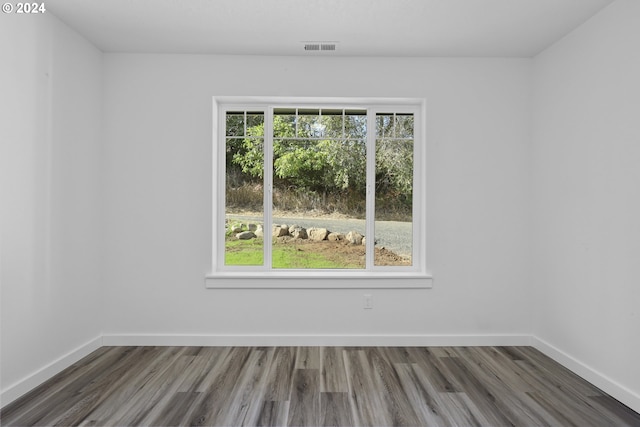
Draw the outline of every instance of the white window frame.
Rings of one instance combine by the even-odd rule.
[[[205,278],[205,288],[342,288],[432,288],[433,278],[427,267],[426,250],[427,237],[426,228],[426,103],[424,99],[410,98],[375,98],[271,97],[213,97],[212,198],[212,268]],[[366,239],[366,269],[272,269],[270,265],[272,216],[271,209],[264,208],[265,255],[264,266],[224,266],[225,186],[225,111],[265,111],[265,140],[264,207],[270,206],[272,186],[272,144],[266,143],[272,136],[273,109],[293,106],[301,108],[320,108],[365,109],[371,112],[367,126],[367,150],[375,146],[375,113],[414,113],[414,142],[413,243],[412,266],[373,266],[374,252],[374,239]],[[374,199],[369,183],[375,175],[375,156],[367,155],[367,167],[366,236],[374,236]]]

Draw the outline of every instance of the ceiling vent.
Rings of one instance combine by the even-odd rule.
[[[337,49],[337,42],[303,42],[305,52],[335,52]]]

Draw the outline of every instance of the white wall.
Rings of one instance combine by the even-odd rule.
[[[589,375],[589,369],[600,374],[602,378],[590,378],[636,410],[640,410],[640,288],[638,278],[640,259],[640,27],[640,2],[633,0],[618,0],[564,39],[537,57],[534,64],[533,235],[533,284],[539,296],[536,306],[534,334],[569,361],[573,360],[572,367]]]
[[[101,218],[100,169],[102,89],[102,56],[100,52],[50,15],[34,16],[1,14],[0,19],[0,35],[2,68],[0,158],[2,202],[1,275],[2,305],[1,322],[1,385],[3,401],[11,399],[43,379],[53,363],[101,335],[102,316],[100,278]]]
[[[127,335],[173,334],[274,336],[347,335],[527,335],[531,331],[528,276],[529,240],[530,59],[472,59],[322,58],[105,54],[105,78],[105,334],[118,336]],[[211,205],[212,99],[214,95],[336,96],[426,97],[428,105],[428,165],[418,165],[428,169],[428,265],[435,278],[433,290],[374,290],[374,310],[362,310],[362,290],[205,290],[204,278],[211,268]]]

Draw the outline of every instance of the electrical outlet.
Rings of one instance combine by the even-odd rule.
[[[372,295],[370,294],[364,294],[364,309],[373,309],[373,302]]]

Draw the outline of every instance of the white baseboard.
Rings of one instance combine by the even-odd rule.
[[[3,407],[46,381],[99,348],[103,346],[102,337],[97,337],[75,349],[17,382],[9,386],[1,392],[0,397],[1,406]]]
[[[640,413],[640,395],[610,378],[560,349],[541,339],[536,337],[532,337],[532,346],[597,387],[635,411]]]
[[[146,334],[132,335],[107,334],[103,336],[103,345],[108,346],[437,346],[531,346],[531,337],[527,335],[510,335],[506,334],[486,335],[150,335]]]

